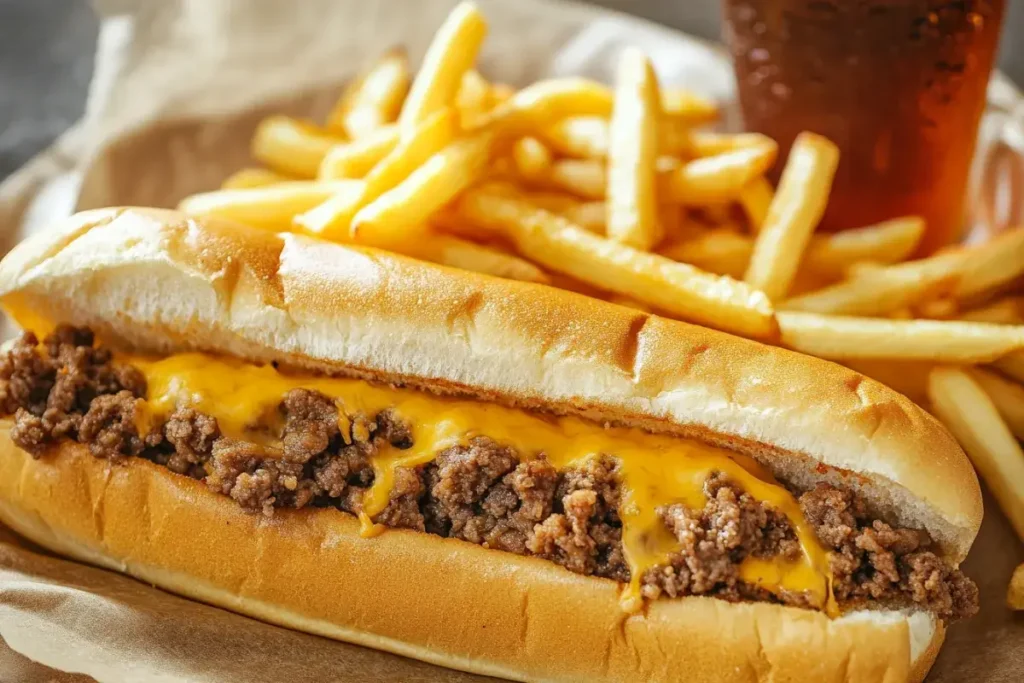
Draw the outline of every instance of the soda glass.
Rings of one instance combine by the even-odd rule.
[[[1000,0],[723,0],[724,33],[734,60],[741,104],[747,128],[775,137],[784,152],[798,133],[806,129],[827,136],[841,148],[841,159],[822,229],[835,230],[861,226],[899,215],[918,214],[926,218],[928,227],[921,250],[925,254],[961,237],[968,176],[1006,1]]]

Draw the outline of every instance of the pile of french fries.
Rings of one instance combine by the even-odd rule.
[[[647,56],[637,48],[622,51],[613,87],[581,78],[547,79],[519,89],[489,81],[474,68],[488,27],[478,8],[468,1],[455,9],[438,32],[415,76],[403,51],[390,51],[345,89],[323,126],[276,115],[263,121],[254,134],[251,153],[264,166],[237,171],[218,190],[190,196],[178,208],[195,215],[223,217],[261,229],[299,232],[330,240],[369,246],[488,275],[549,284],[837,361],[887,383],[933,411],[959,439],[1020,535],[1024,534],[1024,374],[1024,248],[1024,228],[1004,233],[986,243],[913,258],[926,226],[919,217],[904,217],[836,234],[814,234],[827,204],[840,153],[832,142],[809,132],[797,137],[776,188],[765,177],[777,158],[777,143],[761,134],[719,134],[704,129],[718,117],[716,104],[685,90],[662,88]]]

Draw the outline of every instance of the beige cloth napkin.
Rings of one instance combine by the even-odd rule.
[[[24,236],[78,209],[114,204],[173,206],[185,194],[213,187],[248,160],[248,140],[257,121],[269,111],[320,117],[335,99],[340,85],[387,48],[403,44],[416,61],[455,0],[309,0],[287,3],[276,0],[98,0],[103,17],[95,76],[85,117],[74,129],[0,186],[0,254]],[[46,555],[0,528],[0,680],[133,682],[392,681],[481,681],[486,679],[275,627],[164,593],[128,578]],[[582,74],[608,81],[619,48],[632,43],[649,51],[664,82],[688,87],[726,101],[734,99],[731,72],[722,52],[697,40],[646,23],[580,5],[531,0],[480,0],[491,28],[480,66],[488,77],[518,85],[546,75]],[[1019,681],[1024,654],[1024,625],[1001,606],[1011,566],[1024,560],[1024,551],[995,507],[989,505],[987,521],[966,570],[982,584],[983,616],[954,628],[931,680]],[[988,116],[984,135],[995,144],[1013,143],[1011,111],[1020,101],[1012,86],[998,84],[1000,111]]]

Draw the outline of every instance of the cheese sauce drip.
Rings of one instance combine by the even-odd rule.
[[[623,593],[623,607],[633,612],[641,607],[641,581],[645,571],[668,560],[681,546],[657,515],[657,508],[680,502],[696,510],[705,505],[704,482],[714,472],[722,472],[755,499],[767,503],[790,519],[803,552],[797,560],[748,558],[740,565],[741,580],[775,593],[783,590],[807,594],[816,606],[832,609],[827,558],[793,496],[753,459],[694,441],[644,432],[639,429],[603,426],[574,417],[542,416],[489,403],[436,396],[425,392],[372,384],[363,380],[283,374],[274,368],[201,354],[179,354],[159,360],[124,359],[142,370],[148,382],[148,398],[139,430],[142,434],[181,405],[215,416],[225,436],[253,439],[252,427],[276,414],[286,392],[298,388],[318,391],[337,402],[341,432],[347,437],[350,418],[359,414],[370,418],[390,407],[412,430],[412,447],[404,450],[384,445],[372,459],[375,480],[363,500],[363,534],[371,537],[383,529],[369,521],[387,506],[397,467],[413,467],[431,462],[444,449],[466,443],[475,436],[485,436],[515,449],[521,459],[543,456],[557,469],[565,470],[602,454],[616,458],[620,467],[622,539],[624,554],[633,578]]]

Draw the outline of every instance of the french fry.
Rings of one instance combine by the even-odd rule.
[[[362,74],[359,74],[346,83],[327,116],[325,123],[325,127],[333,133],[344,138],[347,134],[344,127],[343,120],[345,114],[350,108],[352,103],[357,95],[362,83]]]
[[[615,99],[609,130],[609,147],[606,196],[608,212],[606,234],[610,239],[644,251],[650,250],[662,237],[656,194],[656,161],[659,151],[659,124],[661,117],[659,86],[651,63],[643,52],[635,48],[622,51],[616,75]]]
[[[378,163],[396,147],[401,136],[396,125],[382,127],[352,142],[339,144],[331,148],[324,157],[319,167],[317,175],[321,180],[354,179],[362,178]]]
[[[831,279],[841,272],[843,267],[871,257],[893,258],[888,249],[894,249],[896,258],[913,249],[921,233],[917,229],[917,220],[905,222],[898,219],[883,224],[831,234],[812,236],[800,265],[801,271],[825,275]],[[754,246],[752,239],[727,227],[718,227],[700,233],[688,239],[673,243],[660,252],[675,260],[691,263],[711,272],[741,277],[748,265]]]
[[[509,192],[509,196],[519,196],[538,208],[555,213],[564,215],[565,214],[581,204],[579,199],[568,194],[557,192],[531,192],[527,193]],[[489,187],[493,190],[496,186],[492,183]],[[603,210],[603,202],[601,205]]]
[[[775,141],[764,135],[757,133],[747,133],[731,134],[691,131],[687,135],[679,151],[690,157],[704,157],[717,156],[741,149],[760,148],[770,148],[776,145]]]
[[[563,156],[585,159],[605,159],[608,155],[610,140],[610,130],[608,118],[601,116],[571,116],[554,122],[541,130],[540,135],[551,148]],[[676,155],[687,151],[687,130],[680,127],[678,122],[662,117],[658,127],[658,148],[661,155]]]
[[[847,270],[847,279],[855,279],[883,275],[891,271],[881,264],[870,261],[851,264]],[[928,258],[918,261],[904,263],[898,268],[890,269],[909,275],[920,269],[927,270],[931,262]],[[947,274],[952,275],[956,274],[957,260],[952,260]],[[931,257],[937,262],[943,262],[946,257],[936,254]]]
[[[563,159],[555,162],[551,165],[546,180],[551,187],[567,192],[585,199],[598,200],[604,198],[607,185],[607,176],[606,167],[602,163],[592,160]]]
[[[232,189],[242,189],[266,186],[295,180],[295,178],[283,175],[268,169],[251,167],[253,168],[244,168],[230,175],[221,185],[221,189],[227,190]]]
[[[908,291],[901,296],[899,291],[885,297],[884,303],[890,303],[898,299],[913,305],[925,297],[946,296],[962,301],[996,289],[1010,282],[1024,272],[1024,267],[1016,261],[1024,256],[1024,228],[1004,233],[990,241],[977,247],[952,249],[941,252],[931,257],[888,267],[868,269],[867,264],[862,264],[850,270],[855,279],[867,278],[887,280],[889,285],[896,285],[897,291],[902,281]],[[929,288],[938,281],[944,281],[946,286],[940,293],[931,292]]]
[[[544,128],[541,133],[545,142],[561,155],[578,158],[602,159],[607,156],[609,145],[609,125],[607,119],[599,116],[572,116],[560,120]]]
[[[989,397],[1010,430],[1018,440],[1024,440],[1024,386],[1008,380],[994,372],[980,368],[971,368],[966,371]]]
[[[568,208],[560,213],[571,222],[591,232],[598,234],[604,234],[606,230],[605,223],[607,210],[604,202],[598,201],[581,202]]]
[[[677,172],[681,168],[683,164],[682,160],[676,157],[665,155],[660,155],[656,161],[656,167],[660,177],[666,178],[673,173]],[[662,178],[661,183],[668,183]]]
[[[271,116],[260,122],[254,134],[251,145],[251,152],[254,158],[276,171],[301,178],[316,178],[321,162],[333,147],[345,141],[343,137],[333,135],[309,123],[283,116]]]
[[[295,215],[292,220],[292,225],[301,231],[327,239],[337,241],[349,241],[351,223],[357,211],[362,205],[367,192],[365,181],[350,180],[343,190],[334,194],[315,206]]]
[[[1017,349],[1024,348],[1024,327],[953,321],[913,320],[893,320],[779,311],[777,315],[783,345],[801,352],[829,359],[903,359],[955,363],[986,363]]]
[[[500,83],[492,83],[490,86],[490,108],[494,108],[511,98],[516,92],[515,88],[509,85]]]
[[[471,2],[462,2],[453,9],[435,36],[425,55],[421,67],[412,84],[399,116],[399,127],[404,135],[409,134],[430,115],[443,108],[454,104],[465,73],[473,67],[487,30],[486,21],[475,4]]]
[[[719,106],[712,100],[685,89],[667,87],[661,91],[662,108],[666,115],[680,120],[691,126],[700,125],[713,122],[719,117]]]
[[[679,118],[665,115],[663,110],[659,126],[659,150],[662,155],[680,158],[689,155],[689,142],[692,131],[689,125]]]
[[[998,324],[1024,324],[1024,301],[1016,297],[1005,297],[984,306],[961,313],[958,318],[966,321],[981,322],[986,322]]]
[[[606,240],[572,224],[563,218],[537,208],[522,200],[478,188],[464,194],[455,205],[455,210],[463,219],[504,236],[514,243],[519,253],[550,270],[561,272],[594,286],[639,300],[687,320],[760,339],[772,339],[776,332],[771,306],[762,294],[734,280],[709,274],[692,267]]]
[[[923,219],[914,215],[890,220],[870,226],[840,232],[833,235],[812,237],[804,261],[808,267],[833,277],[840,277],[852,263],[868,262],[889,264],[902,261],[913,253],[923,235],[925,227]]]
[[[431,157],[455,142],[460,132],[459,116],[453,108],[443,108],[430,115],[408,135],[404,136],[393,150],[376,165],[365,177],[367,188],[367,201],[371,201],[397,185],[411,174]]]
[[[547,176],[553,161],[552,153],[544,144],[536,138],[528,136],[518,139],[513,147],[512,157],[518,171],[527,181],[539,181]]]
[[[841,362],[851,369],[886,385],[904,395],[920,405],[926,405],[928,401],[927,388],[929,375],[935,364],[927,361],[848,359]]]
[[[660,249],[659,253],[673,260],[691,264],[701,269],[715,274],[726,275],[740,279],[746,271],[753,248],[752,240],[748,237],[723,228],[714,228],[703,232],[692,238],[676,242]]]
[[[512,151],[503,144],[501,147],[495,146],[494,153],[500,155],[492,159],[493,160],[485,171],[482,179],[490,183],[496,183],[507,184],[512,187],[518,186],[524,180],[515,167],[515,162],[508,153],[501,155],[502,153]]]
[[[446,107],[433,113],[408,135],[401,137],[396,146],[368,172],[361,192],[347,192],[328,200],[323,204],[295,218],[295,224],[306,231],[330,239],[344,240],[350,238],[352,222],[360,209],[400,183],[429,158],[452,142],[460,131],[459,117],[454,109]]]
[[[964,370],[941,367],[932,371],[929,381],[929,396],[933,411],[958,440],[983,478],[1020,538],[1024,540],[1024,452],[1001,418],[995,406],[981,387]]]
[[[736,201],[745,187],[768,170],[774,162],[778,149],[773,143],[769,146],[740,149],[717,156],[697,159],[684,163],[674,170],[662,175],[661,193],[662,201],[682,203],[690,206],[722,203]]]
[[[754,179],[741,189],[738,200],[747,218],[752,234],[757,235],[760,231],[768,214],[769,209],[774,197],[774,189],[765,177],[759,177]]]
[[[839,158],[838,148],[824,137],[802,132],[793,144],[776,193],[763,226],[757,237],[745,281],[764,292],[774,301],[782,300],[789,290],[812,233],[822,218]]]
[[[485,131],[457,140],[432,156],[399,184],[362,208],[352,220],[352,234],[355,241],[384,248],[401,242],[414,232],[425,229],[430,216],[481,177],[489,159],[493,136]]]
[[[850,268],[851,278],[831,286],[786,300],[779,305],[779,309],[838,315],[882,316],[901,308],[912,307],[924,300],[949,295],[955,286],[966,257],[960,252],[938,255],[893,266],[884,266],[861,264]]]
[[[562,159],[553,163],[546,182],[555,188],[561,189],[576,196],[591,200],[604,200],[608,182],[607,170],[604,164],[594,159]],[[718,171],[707,169],[697,171],[694,187],[702,183],[701,191],[714,193],[713,184],[719,180],[729,182],[727,177],[732,170],[727,169],[715,178]],[[659,186],[664,188],[674,175],[681,172],[685,165],[672,169],[668,157],[659,157],[657,161],[659,168],[666,169],[659,172]],[[720,186],[726,195],[730,191],[725,184]],[[705,175],[705,170],[710,171],[711,175]]]
[[[429,230],[434,233],[456,236],[469,241],[480,242],[488,244],[493,244],[500,241],[500,237],[464,219],[449,208],[443,208],[432,215],[429,220]]]
[[[196,216],[216,217],[243,223],[256,228],[271,230],[284,230],[290,227],[293,216],[313,208],[337,193],[350,191],[361,181],[293,181],[268,186],[243,189],[221,190],[191,195],[180,202],[177,208],[182,212]]]
[[[388,124],[395,122],[409,88],[411,79],[407,57],[404,50],[394,49],[385,54],[372,68],[358,79],[341,97],[327,118],[327,127],[342,132],[352,139],[358,139]]]
[[[459,114],[461,126],[465,128],[469,128],[476,124],[493,106],[491,97],[492,89],[489,83],[474,69],[469,69],[464,75],[455,99],[455,106]]]
[[[605,230],[606,207],[603,201],[590,201],[584,202],[575,197],[568,194],[552,192],[536,192],[524,193],[510,192],[509,195],[514,197],[518,196],[536,207],[562,216],[574,224],[596,234],[604,234]],[[496,187],[492,184],[489,188],[492,192]]]
[[[491,129],[503,136],[513,137],[538,133],[553,122],[573,116],[592,116],[609,117],[613,106],[613,95],[606,86],[585,78],[569,77],[536,82],[520,90],[495,108],[484,117],[477,127]]]
[[[953,292],[954,297],[962,300],[994,290],[1024,274],[1024,227],[999,234],[993,239],[975,248],[964,250],[965,262],[961,272],[961,276]]]
[[[1014,571],[1009,585],[1007,596],[1007,605],[1010,609],[1019,611],[1024,610],[1024,564],[1020,564]]]
[[[448,235],[433,234],[426,237],[412,255],[444,265],[503,278],[540,283],[546,283],[550,280],[543,271],[528,261],[483,245]]]

